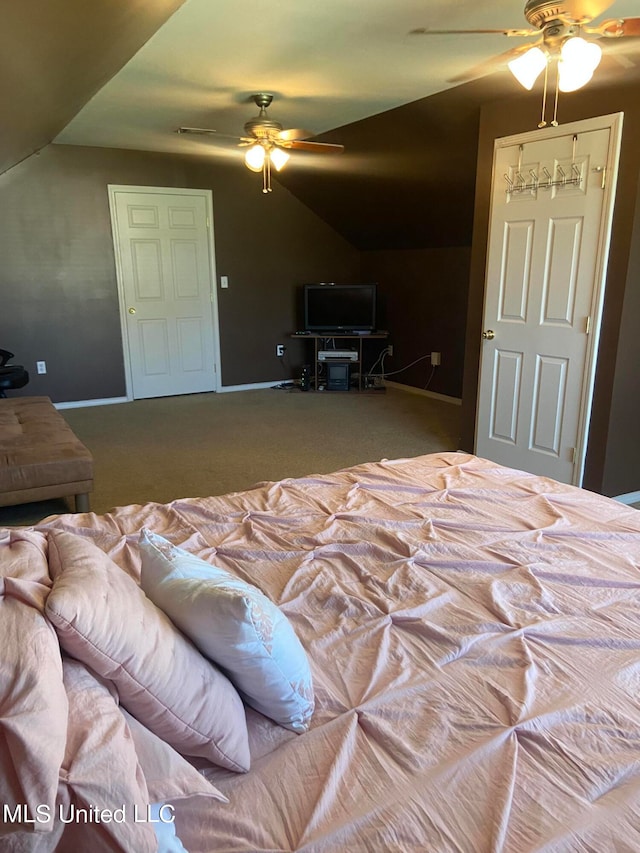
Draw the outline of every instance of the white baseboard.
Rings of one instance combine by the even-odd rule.
[[[82,401],[65,402],[53,403],[54,407],[59,410],[97,406],[109,405],[130,402],[130,400],[126,397],[119,397],[115,398],[93,399]]]
[[[126,397],[113,398],[95,399],[79,401],[53,403],[58,410],[117,404],[133,401]],[[385,385],[409,393],[426,396],[456,405],[461,405],[461,399],[402,384],[391,381],[385,380]],[[282,384],[282,380],[273,380],[269,382],[252,383],[237,385],[221,386],[216,393],[223,393],[252,390],[267,389]]]
[[[636,491],[618,495],[613,497],[613,499],[621,503],[628,505],[638,503],[640,503],[640,491]]]
[[[218,389],[218,393],[222,393],[240,391],[273,388],[274,386],[282,384],[282,382],[288,380],[274,380],[270,382],[257,383],[229,386],[222,386]]]
[[[386,380],[384,382],[385,386],[396,388],[405,392],[419,395],[426,396],[456,405],[461,405],[462,401],[461,398],[446,395],[424,389],[414,387],[392,381]]]
[[[59,410],[116,404],[130,402],[134,400],[127,397],[118,397],[116,398],[94,399],[79,401],[63,402],[53,403],[54,407]],[[216,393],[222,393],[238,391],[261,389],[271,388],[282,383],[282,380],[274,380],[269,382],[257,383],[229,386],[221,386]]]

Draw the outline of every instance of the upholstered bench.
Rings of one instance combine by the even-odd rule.
[[[93,458],[88,449],[80,442],[64,419],[57,411],[48,397],[17,397],[0,399],[0,507],[74,495],[76,512],[89,511],[89,494],[93,488]]]

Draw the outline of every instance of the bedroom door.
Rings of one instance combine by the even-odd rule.
[[[622,121],[621,113],[496,141],[495,147],[476,434],[476,454],[509,466],[578,485],[582,480],[595,368]]]
[[[109,194],[120,303],[128,397],[135,399],[213,391],[217,390],[219,354],[212,228],[211,192],[203,190],[121,186],[109,186]]]

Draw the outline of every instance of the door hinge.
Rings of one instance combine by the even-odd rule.
[[[210,219],[207,215],[206,217],[206,227],[209,228],[210,228]]]
[[[586,318],[585,327],[585,335],[589,335],[591,331],[591,316],[587,316]]]

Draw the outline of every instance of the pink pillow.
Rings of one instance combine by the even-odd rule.
[[[67,658],[63,662],[63,676],[69,702],[69,715],[66,751],[60,775],[60,795],[56,816],[62,813],[68,823],[57,821],[56,832],[62,836],[55,851],[80,851],[125,850],[143,853],[158,850],[153,824],[145,821],[150,796],[129,730],[117,704],[112,685],[102,682],[81,663]],[[109,821],[86,822],[72,819],[74,814],[82,814],[78,810],[92,808],[94,814],[112,813],[116,819]]]
[[[67,699],[62,680],[62,662],[56,634],[41,612],[49,584],[44,538],[39,534],[13,531],[0,537],[0,836],[23,829],[43,833],[52,830],[59,771],[63,759],[67,733]],[[25,819],[37,819],[35,824],[20,823]]]
[[[123,708],[119,708],[128,726],[147,785],[150,802],[163,802],[169,800],[173,801],[192,796],[204,796],[225,803],[230,801],[190,763],[167,743],[156,736]]]
[[[230,681],[216,668],[176,629],[167,616],[150,601],[136,583],[92,542],[65,531],[49,530],[49,569],[54,581],[46,606],[46,614],[55,627],[64,650],[116,684],[122,705],[158,736],[184,754],[199,756],[230,770],[247,771],[250,763],[247,728],[243,703]]]

